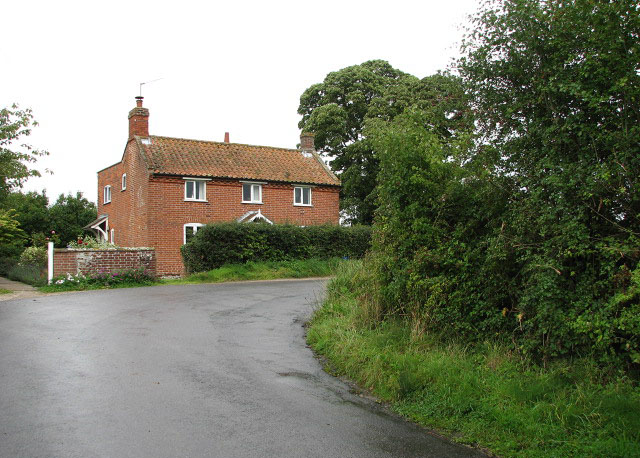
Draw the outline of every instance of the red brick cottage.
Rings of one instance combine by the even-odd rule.
[[[98,172],[98,219],[87,227],[120,246],[135,247],[152,247],[156,248],[157,270],[159,275],[176,275],[184,272],[179,248],[203,225],[210,222],[236,220],[244,223],[261,219],[271,223],[287,223],[306,225],[339,223],[339,198],[340,182],[314,150],[312,134],[301,135],[301,150],[229,143],[228,134],[223,142],[192,140],[149,135],[148,127],[149,109],[142,107],[142,97],[136,97],[136,107],[129,112],[129,137],[121,161]]]

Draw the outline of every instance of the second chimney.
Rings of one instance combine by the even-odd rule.
[[[142,107],[143,100],[143,96],[136,96],[136,107],[131,110],[128,115],[129,121],[129,135],[128,139],[130,140],[134,138],[134,136],[148,137],[149,135],[148,121],[149,117],[149,110]]]
[[[231,142],[230,141],[229,134],[229,132],[225,132],[224,138],[224,142],[227,143]]]
[[[315,151],[314,140],[314,133],[308,132],[302,132],[300,138],[300,149],[304,152],[311,152]]]

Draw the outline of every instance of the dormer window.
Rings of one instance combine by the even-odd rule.
[[[111,202],[111,187],[110,185],[106,185],[104,188],[103,199],[103,203],[106,204]]]
[[[126,173],[122,175],[121,188],[122,191],[126,190],[127,184],[127,175]]]

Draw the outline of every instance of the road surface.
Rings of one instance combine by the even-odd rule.
[[[305,344],[303,323],[324,291],[324,281],[294,281],[181,285],[71,293],[0,302],[0,457],[308,457],[445,457],[482,456],[477,452],[445,441],[390,414],[371,401],[350,392],[349,386],[325,373]]]

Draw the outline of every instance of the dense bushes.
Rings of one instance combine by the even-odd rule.
[[[500,339],[516,350],[544,361],[560,357],[589,356],[600,363],[633,371],[640,367],[640,114],[640,81],[636,58],[627,49],[639,50],[636,38],[640,30],[640,15],[636,2],[540,2],[492,1],[476,20],[477,31],[466,40],[466,56],[459,64],[479,119],[473,142],[457,131],[447,140],[434,130],[429,114],[420,109],[408,110],[390,122],[370,123],[368,135],[377,150],[381,170],[378,185],[379,209],[374,227],[374,244],[368,270],[374,272],[368,290],[375,292],[366,310],[378,310],[381,319],[388,315],[410,317],[412,329],[473,342]]]
[[[235,264],[250,261],[274,261],[315,258],[326,259],[334,257],[362,257],[370,246],[371,228],[364,226],[344,227],[330,225],[301,227],[290,225],[283,225],[228,223],[216,223],[201,228],[193,239],[181,248],[185,266],[188,272],[199,272],[214,269],[226,264]]]

